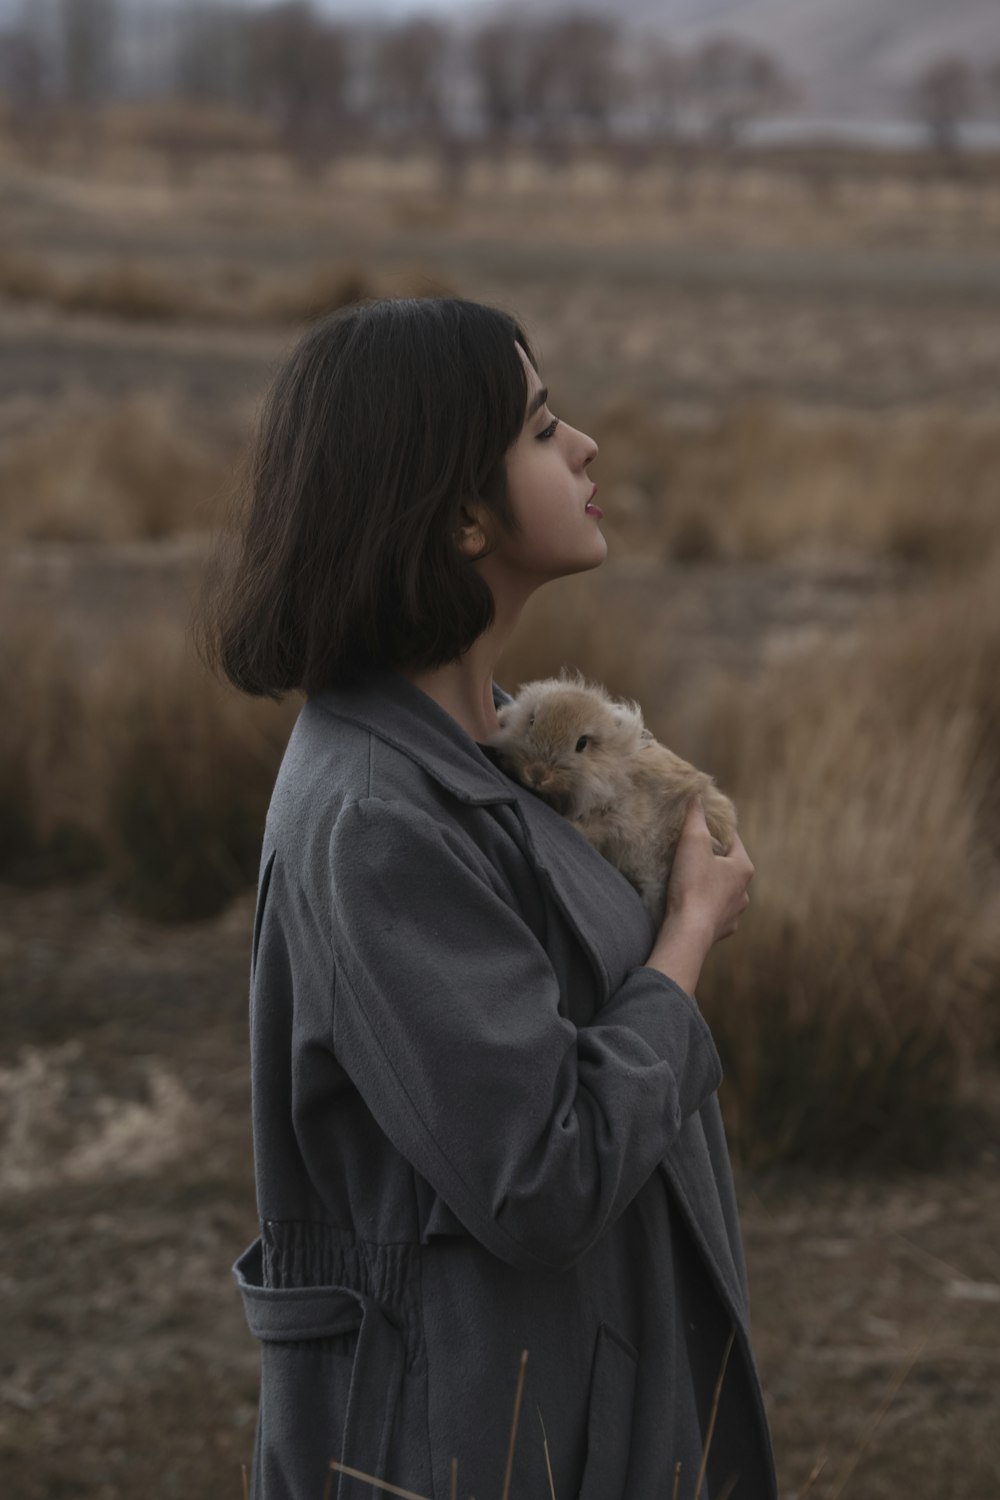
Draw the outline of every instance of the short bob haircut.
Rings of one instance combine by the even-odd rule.
[[[272,383],[257,424],[238,524],[226,534],[205,577],[194,630],[206,663],[246,693],[276,698],[296,688],[308,695],[326,687],[358,683],[370,670],[388,667],[433,668],[459,658],[494,620],[494,600],[486,582],[455,543],[461,502],[480,502],[491,522],[508,536],[518,530],[506,491],[505,454],[522,429],[529,389],[514,340],[538,368],[520,323],[500,309],[457,298],[374,299],[339,310],[308,330]],[[493,531],[480,558],[496,545]]]

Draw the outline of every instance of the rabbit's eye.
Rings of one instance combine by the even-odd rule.
[[[529,727],[533,726],[535,715],[533,710],[528,717],[528,725]]]
[[[589,736],[583,734],[576,743],[575,750],[580,753],[584,749],[588,742]]]

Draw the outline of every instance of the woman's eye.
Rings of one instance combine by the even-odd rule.
[[[551,437],[554,433],[559,423],[560,419],[554,418],[550,424],[541,432],[537,435],[539,440],[544,440]]]
[[[575,749],[578,753],[583,750],[587,744],[589,737],[586,735],[582,735],[576,743]]]

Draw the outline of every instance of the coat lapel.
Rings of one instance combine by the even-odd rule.
[[[603,1004],[621,984],[630,969],[644,962],[656,933],[641,898],[629,882],[571,823],[534,793],[520,790],[515,806],[534,865],[588,956],[598,984],[598,1004]]]

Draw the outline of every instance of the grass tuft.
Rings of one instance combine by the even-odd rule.
[[[290,720],[290,706],[283,713],[272,704],[244,703],[206,674],[187,643],[172,631],[158,627],[122,648],[103,676],[96,698],[104,748],[103,807],[115,891],[124,904],[142,916],[165,922],[200,920],[213,916],[257,879],[264,819]]]

